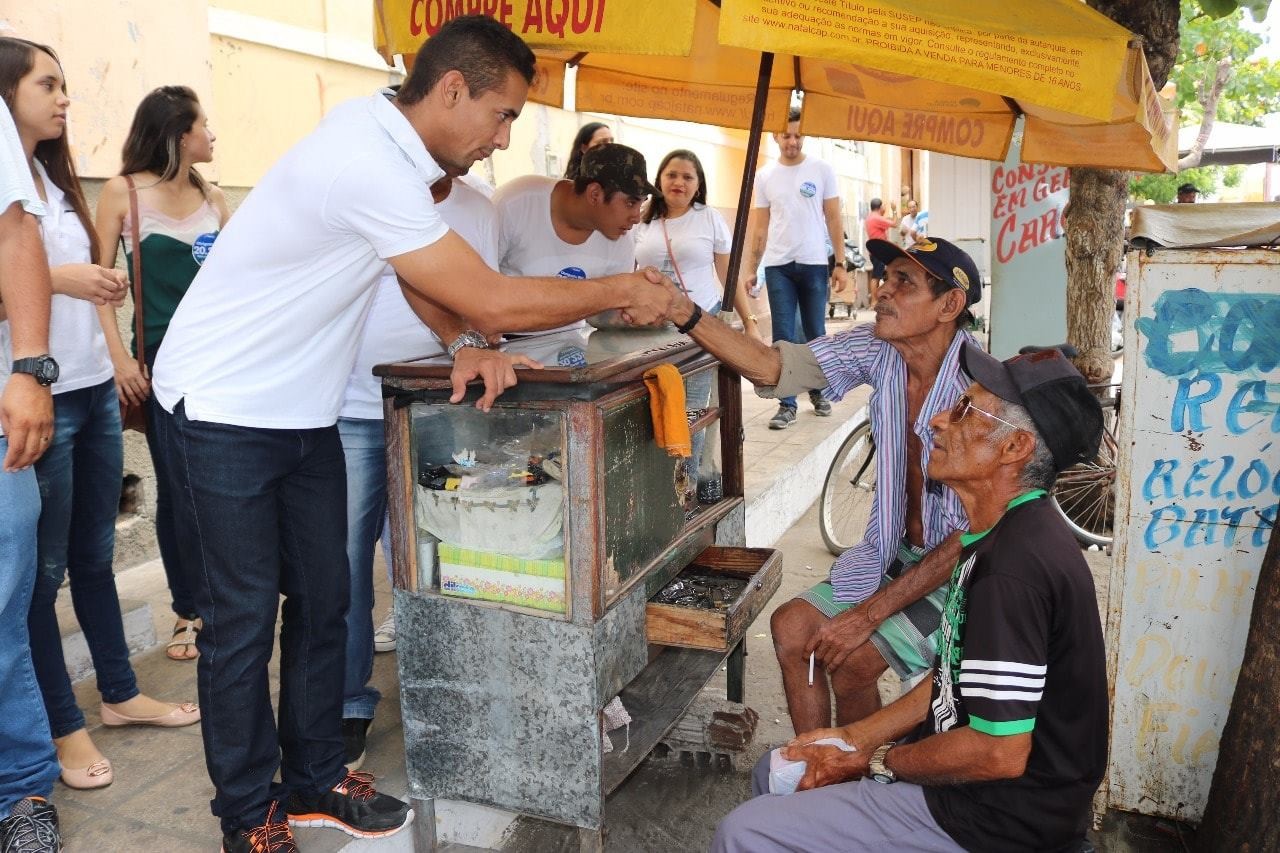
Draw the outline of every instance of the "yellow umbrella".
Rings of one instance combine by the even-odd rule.
[[[680,120],[751,130],[782,130],[793,90],[805,93],[801,129],[807,135],[865,140],[999,161],[1004,160],[1018,115],[1026,115],[1022,158],[1025,162],[1162,171],[1175,168],[1177,156],[1171,109],[1156,95],[1142,54],[1126,30],[1076,0],[1039,0],[1034,4],[1008,4],[1001,0],[968,0],[960,14],[949,10],[953,3],[832,0],[723,0],[723,12],[713,0],[608,0],[607,15],[604,0],[478,0],[481,12],[501,5],[503,19],[535,48],[540,72],[530,100],[562,107],[565,68],[576,65],[575,107],[583,111]],[[459,0],[375,0],[379,45],[385,53],[412,54],[449,13],[473,10]],[[756,95],[767,93],[763,115],[753,122]],[[771,75],[760,75],[761,57],[774,52]]]

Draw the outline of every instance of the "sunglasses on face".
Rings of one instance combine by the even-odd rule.
[[[961,395],[949,414],[950,423],[957,424],[971,411],[975,411],[1007,426],[1016,430],[1021,428],[1010,422],[974,405],[971,398],[967,395]]]

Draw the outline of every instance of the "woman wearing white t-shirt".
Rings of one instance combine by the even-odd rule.
[[[101,322],[115,323],[114,307],[128,288],[123,274],[100,266],[87,205],[77,178],[66,137],[68,99],[61,67],[51,48],[14,38],[0,38],[0,92],[10,108],[38,190],[49,211],[40,224],[53,284],[49,341],[62,372],[52,387],[56,425],[51,444],[35,466],[42,502],[37,539],[38,570],[28,617],[32,657],[62,771],[62,781],[72,788],[99,788],[112,782],[112,768],[93,743],[74,695],[65,664],[54,603],[64,575],[69,575],[74,609],[89,645],[102,702],[101,719],[109,726],[140,723],[168,727],[191,725],[201,716],[195,705],[159,702],[140,693],[130,662],[112,566],[115,524],[121,488],[123,457],[119,403],[115,392],[114,373]],[[0,335],[8,359],[8,324],[2,323]]]
[[[659,192],[651,198],[640,223],[634,230],[636,262],[639,267],[654,266],[670,277],[707,313],[714,315],[720,313],[728,265],[731,237],[729,229],[720,213],[706,204],[707,196],[705,174],[699,159],[691,150],[677,149],[667,154],[660,163],[655,184]],[[686,406],[690,409],[703,409],[709,404],[712,373],[706,372],[686,381]],[[747,334],[760,340],[756,317],[750,312],[745,289],[740,286],[735,299]],[[706,431],[701,431],[693,437],[692,459],[700,460]]]

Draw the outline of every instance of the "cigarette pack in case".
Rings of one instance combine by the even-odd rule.
[[[438,547],[440,591],[446,595],[485,600],[560,613],[565,611],[565,566],[563,558],[547,559],[527,559],[495,552],[464,548],[448,542],[441,542]]]

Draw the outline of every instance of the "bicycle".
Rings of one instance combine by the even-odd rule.
[[[1118,391],[1103,400],[1104,430],[1098,453],[1092,461],[1073,466],[1060,474],[1050,494],[1053,504],[1081,545],[1108,546],[1113,540],[1118,450],[1116,435],[1120,399]],[[819,504],[819,527],[824,544],[833,555],[838,556],[858,542],[864,533],[876,486],[874,459],[875,447],[869,421],[862,421],[846,438],[836,453],[825,477]],[[1093,391],[1110,391],[1115,385],[1090,386]]]

